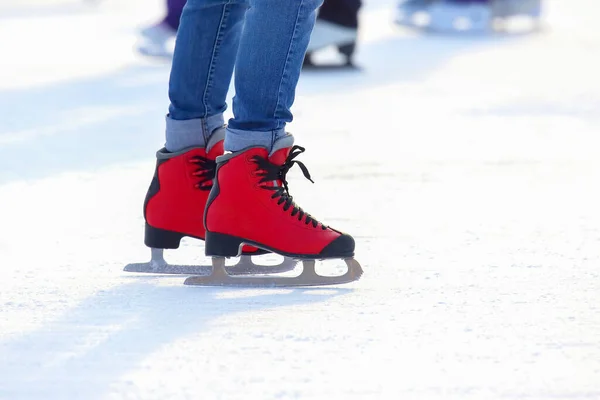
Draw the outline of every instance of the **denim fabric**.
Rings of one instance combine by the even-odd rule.
[[[183,130],[176,128],[179,121],[198,119],[198,123],[186,123],[191,127],[200,127],[196,135],[206,138],[211,132],[208,121],[213,121],[212,125],[218,125],[226,108],[226,97],[235,67],[235,95],[233,99],[234,118],[230,119],[224,147],[229,151],[238,151],[250,145],[260,145],[271,148],[274,141],[283,134],[286,123],[292,121],[291,107],[294,101],[295,91],[304,57],[316,16],[316,11],[323,0],[188,0],[183,12],[177,37],[169,87],[170,104],[168,119],[167,136]]]

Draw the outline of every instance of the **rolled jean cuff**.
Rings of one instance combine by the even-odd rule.
[[[260,146],[266,148],[269,152],[272,150],[274,142],[279,138],[287,135],[284,128],[268,131],[251,131],[227,128],[227,130],[224,145],[224,150],[234,152],[240,151],[252,147]]]
[[[173,143],[173,147],[185,148],[194,145],[205,145],[213,132],[224,125],[224,119],[223,114],[218,114],[209,117],[184,120],[178,120],[172,119],[168,114],[166,117],[166,134],[167,144]]]

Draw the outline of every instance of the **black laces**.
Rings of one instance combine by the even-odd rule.
[[[316,228],[320,222],[297,206],[293,201],[293,197],[290,195],[286,178],[287,173],[294,164],[298,165],[307,179],[314,183],[310,176],[307,167],[301,162],[293,159],[305,151],[304,147],[294,145],[282,166],[272,163],[267,159],[256,155],[252,159],[257,165],[259,171],[256,175],[261,177],[260,183],[264,183],[279,180],[283,183],[283,186],[270,186],[262,185],[261,188],[274,191],[271,198],[278,198],[277,205],[283,204],[283,210],[286,211],[291,207],[292,209],[291,216],[296,216],[300,222],[304,217],[306,226],[310,224]],[[327,227],[321,224],[322,229],[326,231]]]
[[[195,156],[191,158],[190,157],[189,162],[197,165],[198,169],[193,173],[194,176],[200,178],[195,187],[198,189],[205,191],[210,191],[213,185],[213,180],[216,174],[216,161],[200,156]]]

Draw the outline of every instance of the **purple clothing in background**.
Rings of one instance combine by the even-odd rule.
[[[167,0],[167,14],[164,19],[162,23],[167,25],[177,32],[182,12],[187,0]]]

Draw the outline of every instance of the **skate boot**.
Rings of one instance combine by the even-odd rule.
[[[349,27],[322,19],[317,19],[310,40],[304,60],[303,69],[308,70],[355,69],[356,67],[353,62],[353,56],[355,52],[358,31],[356,27]],[[340,62],[319,63],[315,63],[313,59],[314,53],[328,47],[335,47],[342,58]]]
[[[500,27],[504,27],[503,22],[512,17],[523,15],[528,16],[537,21],[541,14],[541,0],[413,0],[406,0],[399,4],[396,22],[400,25],[421,29],[427,31],[444,33],[467,32],[483,33],[492,32]]]
[[[205,148],[200,147],[190,148],[180,152],[170,153],[163,149],[157,152],[157,164],[155,174],[148,190],[144,204],[145,230],[145,245],[151,248],[151,262],[130,264],[125,267],[125,271],[132,272],[167,273],[172,274],[209,274],[211,266],[175,265],[168,264],[163,257],[163,249],[178,249],[183,236],[204,240],[205,232],[203,221],[204,208],[213,183],[216,166],[215,158],[223,153],[224,128],[220,128],[212,134]],[[251,255],[259,255],[268,253],[264,250],[247,246],[243,250],[240,262],[236,265],[229,268],[231,274],[248,274],[290,271],[297,263],[291,259],[284,259],[282,264],[275,266],[265,266],[254,264],[251,259]]]
[[[168,46],[169,41],[174,40],[176,36],[177,31],[165,23],[159,23],[143,29],[141,32],[142,40],[137,49],[142,54],[147,56],[165,58],[171,59],[173,55],[172,51]]]
[[[492,13],[489,1],[466,0],[408,0],[400,4],[396,20],[398,24],[427,31],[444,33],[463,32],[485,32],[489,30],[492,24]]]
[[[288,135],[278,140],[270,154],[265,147],[253,147],[243,151],[224,155],[218,158],[215,183],[208,200],[204,218],[206,230],[206,254],[213,257],[213,274],[208,277],[190,277],[184,282],[189,285],[260,286],[301,286],[324,285],[347,283],[359,279],[363,271],[354,257],[355,244],[352,237],[322,224],[295,204],[288,190],[287,173],[294,164],[298,164],[306,178],[311,179],[307,168],[295,158],[305,150],[301,146],[293,146],[293,136]],[[298,277],[247,277],[231,276],[224,268],[225,258],[239,256],[243,243],[303,261],[303,271]],[[349,270],[341,276],[321,276],[316,274],[314,267],[316,259],[333,259],[343,258]]]
[[[497,30],[505,30],[507,26],[507,22],[516,17],[524,17],[529,18],[533,29],[539,28],[539,24],[542,12],[541,0],[492,0],[492,14],[494,21],[494,28]]]
[[[417,17],[420,13],[425,14],[428,10],[431,5],[438,0],[405,0],[400,2],[397,9],[396,18],[396,23],[403,25],[410,25],[408,26],[418,25]]]

